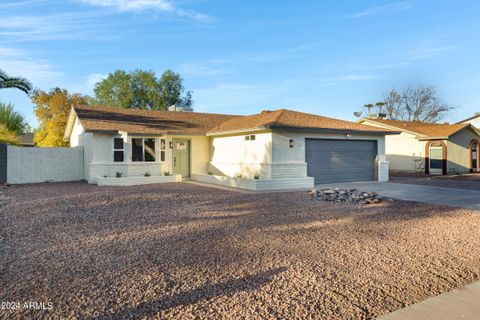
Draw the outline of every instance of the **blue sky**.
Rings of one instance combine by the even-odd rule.
[[[0,68],[11,74],[28,77],[39,89],[48,89],[56,86],[91,95],[94,83],[117,69],[132,70],[138,68],[156,71],[159,75],[166,69],[173,69],[184,77],[186,89],[193,90],[194,110],[204,112],[243,114],[256,113],[263,109],[286,108],[350,120],[354,120],[353,112],[361,110],[363,104],[377,101],[391,88],[401,88],[411,85],[435,85],[442,99],[455,108],[445,120],[458,121],[480,111],[480,1],[321,1],[141,0],[66,0],[60,1],[30,0],[10,1],[1,0],[0,5]],[[13,90],[0,90],[0,100],[14,103],[17,110],[24,114],[32,125],[37,125],[31,102],[26,96]]]

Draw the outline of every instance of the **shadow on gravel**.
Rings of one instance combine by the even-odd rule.
[[[202,287],[196,289],[185,291],[153,301],[141,303],[137,307],[131,308],[127,308],[114,314],[108,314],[97,317],[96,319],[123,319],[128,318],[132,315],[146,317],[152,316],[161,311],[183,305],[189,305],[194,304],[202,300],[207,300],[224,295],[232,295],[238,292],[252,291],[258,289],[271,281],[273,277],[287,270],[287,267],[279,267],[253,275],[249,275],[244,277],[215,284],[208,284]]]

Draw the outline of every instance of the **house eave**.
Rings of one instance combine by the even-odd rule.
[[[389,131],[391,130],[386,131],[366,130],[345,129],[327,128],[302,127],[286,126],[269,126],[268,128],[272,130],[280,130],[301,131],[305,131],[325,133],[355,134],[374,135],[391,135],[400,134],[400,131]]]
[[[421,141],[438,140],[447,140],[451,137],[447,136],[430,136],[426,137],[418,137],[417,140]]]
[[[268,130],[269,128],[265,126],[260,126],[258,127],[243,129],[229,130],[214,132],[208,132],[207,131],[206,136],[215,136],[228,135],[237,134],[248,133],[265,130]]]
[[[74,123],[77,116],[73,106],[71,106],[67,120],[67,125],[66,125],[63,137],[63,139],[65,142],[69,141],[71,134],[73,130]]]

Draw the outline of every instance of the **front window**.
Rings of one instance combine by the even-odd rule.
[[[114,162],[123,162],[124,160],[124,143],[123,138],[114,138],[113,145],[113,158]]]
[[[161,162],[165,162],[165,153],[166,145],[166,141],[165,139],[161,139],[160,142],[160,160]]]
[[[132,162],[154,162],[156,158],[155,157],[155,138],[132,138]]]

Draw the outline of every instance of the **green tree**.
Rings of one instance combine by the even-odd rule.
[[[34,140],[37,146],[44,147],[68,146],[68,142],[63,141],[63,136],[69,112],[72,105],[77,104],[86,104],[86,97],[76,93],[71,94],[65,89],[55,88],[47,92],[40,90],[34,91],[32,95],[32,100],[35,105],[35,113],[39,121],[39,128],[35,131]]]
[[[27,79],[20,77],[11,77],[4,72],[4,71],[0,69],[0,89],[15,88],[20,90],[27,94],[29,94],[32,90],[32,85]]]
[[[28,128],[28,125],[24,118],[24,116],[14,111],[13,104],[7,104],[0,102],[0,123],[9,131],[17,135],[25,133]]]
[[[184,94],[183,78],[178,74],[170,70],[165,71],[158,80],[154,72],[150,71],[136,70],[131,72],[127,72],[122,70],[118,70],[113,73],[110,73],[107,78],[96,84],[94,89],[95,97],[91,102],[109,106],[125,108],[136,108],[160,110],[165,110],[172,105],[191,107],[193,103],[191,91]]]

